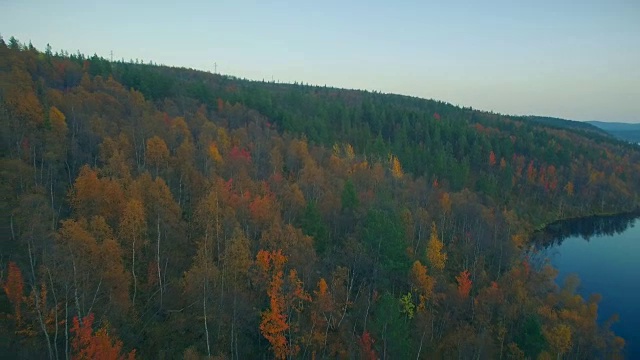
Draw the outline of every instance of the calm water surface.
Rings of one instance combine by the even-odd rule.
[[[560,272],[556,283],[562,284],[568,275],[577,274],[581,280],[578,291],[585,299],[594,293],[600,293],[603,298],[599,305],[599,322],[604,321],[615,313],[619,314],[621,320],[612,327],[616,334],[623,337],[626,342],[626,355],[628,359],[640,359],[640,221],[638,215],[637,216],[597,217],[558,223],[549,227],[545,233],[543,243],[553,266]]]

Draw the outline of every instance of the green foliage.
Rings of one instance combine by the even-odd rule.
[[[397,213],[377,209],[369,211],[363,225],[363,238],[371,253],[379,260],[381,265],[385,270],[393,272],[405,273],[408,271],[410,264],[409,260],[405,254],[406,245],[404,241],[404,232],[401,219]]]
[[[348,211],[354,211],[358,206],[358,199],[354,183],[350,179],[346,179],[341,196],[342,205],[342,209]]]
[[[401,313],[406,314],[406,315],[410,320],[414,317],[416,305],[413,302],[412,293],[410,292],[400,297]]]
[[[525,355],[530,358],[537,358],[540,353],[547,348],[547,343],[543,333],[540,321],[536,316],[528,316],[515,336],[515,341],[520,349],[524,351]]]
[[[390,293],[386,293],[381,296],[372,312],[371,327],[374,338],[381,339],[376,342],[375,346],[377,354],[393,354],[393,356],[402,359],[407,359],[414,355],[414,349],[408,321],[407,316],[402,314],[401,302]]]
[[[329,245],[329,229],[322,218],[317,206],[316,202],[308,202],[304,212],[300,220],[300,224],[301,228],[305,234],[314,237],[314,245],[317,253],[322,254],[326,251]]]

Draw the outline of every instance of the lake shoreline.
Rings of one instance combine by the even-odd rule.
[[[598,212],[587,215],[573,216],[559,218],[549,222],[546,222],[534,227],[530,235],[530,240],[535,233],[542,232],[546,230],[550,227],[558,225],[564,222],[583,220],[591,219],[606,218],[622,216],[640,216],[640,205],[637,205],[635,209],[616,212]]]

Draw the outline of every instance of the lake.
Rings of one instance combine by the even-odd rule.
[[[640,221],[637,214],[608,217],[594,217],[560,222],[550,225],[539,239],[552,264],[559,272],[557,282],[560,286],[569,274],[577,274],[580,279],[578,293],[586,299],[593,293],[602,294],[602,300],[599,305],[598,319],[601,323],[615,313],[619,314],[620,320],[611,327],[615,333],[626,340],[626,358],[640,360]]]

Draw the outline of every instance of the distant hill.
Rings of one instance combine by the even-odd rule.
[[[609,133],[618,138],[623,140],[628,141],[635,143],[640,143],[640,123],[634,123],[636,124],[628,123],[609,122],[595,121],[589,121],[585,123],[592,125],[601,129]]]
[[[571,120],[564,119],[551,117],[535,116],[526,116],[525,118],[532,121],[548,126],[558,128],[576,130],[580,130],[595,133],[602,135],[608,135],[609,133],[604,129],[594,124],[587,122]]]

